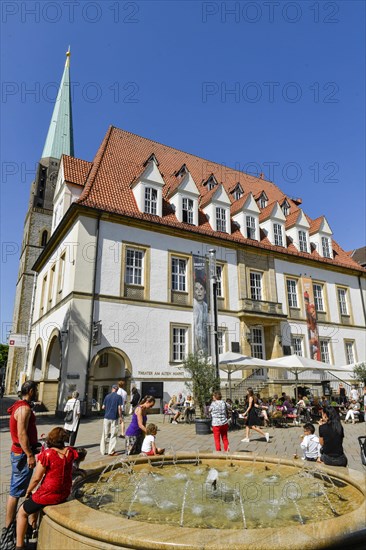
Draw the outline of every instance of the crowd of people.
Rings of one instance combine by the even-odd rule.
[[[63,427],[56,427],[51,430],[41,448],[39,446],[35,415],[31,407],[38,399],[37,383],[29,379],[22,385],[20,399],[7,410],[10,416],[9,424],[12,443],[10,458],[12,467],[10,487],[6,510],[6,523],[2,532],[1,549],[15,548],[6,544],[14,536],[16,515],[16,542],[18,550],[24,548],[24,540],[27,530],[36,529],[38,512],[46,505],[62,503],[69,497],[72,485],[73,474],[80,472],[79,465],[86,455],[86,450],[74,448],[80,423],[81,407],[78,392],[74,391],[64,406],[65,418]],[[320,399],[299,395],[297,399],[290,398],[286,393],[263,399],[249,387],[244,402],[224,400],[220,391],[215,391],[210,402],[206,403],[206,414],[210,417],[216,451],[229,451],[228,429],[245,427],[245,436],[240,442],[249,443],[252,430],[269,442],[269,433],[262,430],[261,426],[272,425],[280,416],[289,415],[304,422],[300,445],[303,453],[303,460],[322,462],[327,465],[338,466],[347,466],[348,461],[343,448],[344,430],[341,422],[342,412],[346,423],[349,419],[354,423],[356,416],[366,409],[366,387],[362,399],[354,386],[348,399],[340,383],[337,402],[324,396]],[[142,398],[136,387],[132,388],[130,400],[125,389],[125,382],[121,379],[104,398],[102,408],[104,415],[100,449],[102,455],[115,456],[118,436],[126,440],[126,455],[139,454],[150,456],[164,454],[165,450],[157,446],[156,438],[159,427],[152,423],[147,424],[148,410],[155,406],[155,397],[148,395]],[[164,412],[172,416],[172,423],[178,423],[180,418],[189,423],[195,413],[195,400],[189,393],[186,398],[180,393],[171,397]],[[131,421],[125,430],[125,418],[127,414],[131,414]],[[315,432],[315,421],[319,423],[318,436]],[[19,507],[19,498],[26,497]]]

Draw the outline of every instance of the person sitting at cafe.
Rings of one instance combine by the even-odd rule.
[[[352,421],[352,424],[355,424],[355,416],[356,418],[359,416],[360,410],[360,405],[356,400],[352,400],[348,407],[348,410],[346,414],[345,420],[346,424],[349,420]]]
[[[193,398],[190,394],[188,394],[184,404],[185,408],[185,412],[184,414],[185,418],[185,422],[187,423],[191,422],[193,418],[193,414],[195,413],[195,406]]]
[[[173,416],[172,421],[173,424],[177,424],[181,413],[178,406],[177,399],[176,395],[173,395],[168,404],[168,414],[170,414]]]

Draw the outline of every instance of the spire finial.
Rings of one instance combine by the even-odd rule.
[[[69,67],[70,63],[70,59],[71,53],[70,44],[66,53],[66,67]]]

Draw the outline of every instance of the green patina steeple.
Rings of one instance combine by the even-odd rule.
[[[70,76],[70,46],[66,54],[66,62],[51,120],[45,144],[41,158],[53,158],[60,159],[63,153],[74,157],[74,146],[73,135],[72,114]]]

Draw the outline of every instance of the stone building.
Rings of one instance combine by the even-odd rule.
[[[143,392],[155,391],[165,400],[178,391],[183,391],[186,378],[180,367],[186,353],[195,350],[198,327],[210,307],[208,282],[210,275],[205,268],[210,249],[216,249],[215,278],[217,285],[219,351],[234,350],[259,358],[270,359],[292,352],[339,365],[365,359],[365,324],[366,272],[335,241],[325,215],[312,220],[302,208],[302,201],[285,195],[277,185],[260,177],[254,177],[111,126],[91,162],[75,158],[71,152],[62,151],[53,197],[53,210],[50,236],[33,266],[36,279],[26,374],[40,382],[40,397],[48,409],[61,409],[70,392],[77,388],[89,409],[93,398],[100,403],[114,381],[121,378],[140,387]],[[254,375],[265,384],[277,380],[277,372],[257,370]],[[254,374],[244,371],[234,374],[237,382]],[[198,283],[204,287],[200,306],[196,292]],[[207,317],[203,328],[211,334],[213,325]]]

